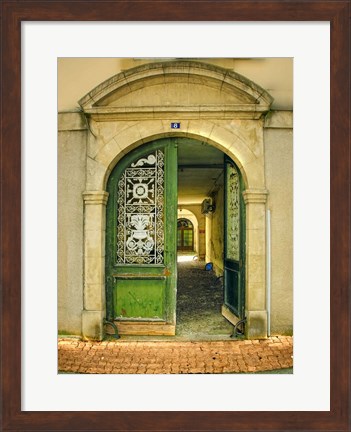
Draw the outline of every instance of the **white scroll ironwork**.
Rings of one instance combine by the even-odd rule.
[[[125,169],[118,183],[118,195],[117,202],[118,206],[117,223],[117,264],[163,264],[164,260],[164,154],[161,150],[157,150],[152,153],[137,160]]]
[[[236,169],[233,165],[229,164],[227,166],[227,213],[226,217],[227,229],[227,258],[232,260],[239,261],[240,257],[240,189],[239,176]]]

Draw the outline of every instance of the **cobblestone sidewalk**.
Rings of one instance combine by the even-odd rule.
[[[92,374],[170,374],[239,373],[265,371],[287,368],[291,368],[293,364],[293,337],[272,337],[265,340],[188,342],[161,342],[129,341],[121,339],[116,341],[86,342],[71,338],[60,338],[58,342],[58,369],[62,372],[68,372]]]

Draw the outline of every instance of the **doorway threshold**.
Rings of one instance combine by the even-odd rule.
[[[221,341],[234,341],[229,335],[219,335],[197,334],[189,334],[187,335],[163,336],[156,336],[148,335],[143,336],[125,335],[121,335],[119,340],[121,341],[125,340],[126,341],[147,341],[152,342],[156,341],[171,342],[198,342]],[[109,339],[108,335],[105,339]]]

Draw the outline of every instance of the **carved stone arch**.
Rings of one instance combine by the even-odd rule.
[[[95,186],[88,188],[94,190],[105,189],[110,173],[118,162],[123,156],[141,145],[145,144],[169,137],[181,137],[190,138],[207,143],[221,151],[231,158],[239,168],[245,184],[247,188],[252,186],[249,181],[252,177],[251,170],[255,169],[255,178],[257,178],[262,170],[259,167],[260,162],[245,144],[237,144],[240,142],[235,134],[228,134],[227,139],[221,139],[215,140],[216,136],[208,137],[204,134],[195,134],[190,131],[186,132],[174,133],[165,132],[149,136],[145,135],[138,141],[128,140],[128,142],[123,140],[123,151],[121,151],[121,147],[118,143],[121,137],[117,134],[113,140],[96,154],[95,158],[89,161],[90,165],[94,163],[99,166],[99,170],[88,171],[88,181]],[[264,182],[263,173],[259,180],[260,182]],[[93,178],[89,179],[92,173]],[[259,187],[258,184],[252,187]],[[222,133],[226,133],[223,128]]]
[[[101,146],[92,157],[88,157],[87,162],[88,166],[87,175],[87,190],[98,190],[105,189],[109,175],[114,167],[123,156],[141,145],[167,137],[186,137],[205,142],[218,149],[229,156],[236,164],[240,170],[247,188],[259,188],[264,187],[263,133],[258,130],[253,131],[262,135],[257,138],[259,145],[253,150],[242,138],[238,138],[236,131],[231,131],[220,125],[213,124],[209,134],[208,121],[206,124],[207,128],[201,129],[201,125],[197,122],[189,122],[188,128],[187,132],[183,132],[171,133],[165,130],[165,125],[162,123],[156,132],[157,125],[153,124],[153,134],[150,136],[144,124],[142,133],[137,122],[126,131],[121,131],[114,136],[107,144]]]
[[[91,134],[89,138],[87,166],[87,190],[99,190],[104,188],[109,172],[122,156],[137,146],[155,139],[175,135],[204,140],[228,154],[243,172],[246,184],[251,188],[264,188],[263,155],[263,127],[261,118],[269,109],[273,99],[266,91],[250,80],[232,71],[216,66],[200,62],[184,60],[147,64],[119,73],[96,87],[83,98],[79,102],[89,122]],[[181,129],[173,134],[170,125],[171,120],[181,121]]]
[[[128,108],[139,108],[140,112],[146,114],[150,112],[150,108],[155,105],[168,112],[176,107],[178,111],[189,111],[189,107],[196,107],[196,111],[207,110],[212,107],[214,113],[219,105],[225,108],[225,112],[240,112],[248,118],[258,118],[264,112],[268,111],[273,99],[266,91],[252,81],[233,71],[216,66],[196,61],[181,60],[183,61],[161,62],[147,64],[124,71],[112,77],[96,87],[79,101],[84,112],[91,115],[98,114],[105,117],[111,117],[128,113]],[[189,98],[189,87],[198,90]],[[150,92],[154,98],[152,103],[148,98]]]

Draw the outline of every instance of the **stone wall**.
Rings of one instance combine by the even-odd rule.
[[[292,112],[272,112],[266,119],[264,133],[266,177],[266,186],[269,192],[267,206],[271,213],[271,330],[271,334],[292,334],[293,328],[293,147]]]
[[[82,194],[85,189],[86,169],[86,129],[84,117],[78,113],[61,113],[58,119],[59,126],[58,137],[58,330],[60,334],[81,334],[81,317],[83,306],[83,206]]]

